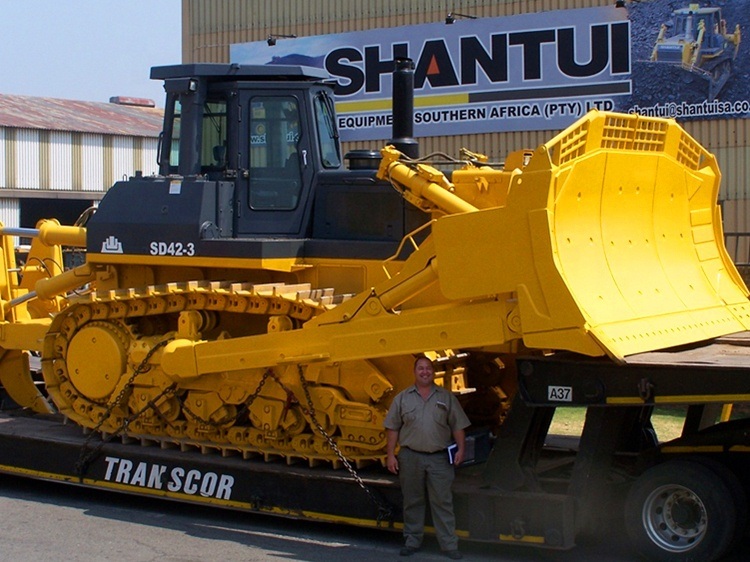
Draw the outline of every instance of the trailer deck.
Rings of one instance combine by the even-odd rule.
[[[626,358],[625,364],[619,365],[605,358],[591,358],[571,353],[558,353],[542,357],[526,357],[519,360],[520,385],[526,402],[537,405],[627,405],[631,406],[704,403],[734,403],[750,401],[750,332],[741,332],[700,344],[633,355]]]
[[[65,423],[61,416],[0,412],[0,472],[33,478],[107,490],[271,515],[394,530],[402,530],[401,497],[397,478],[378,465],[356,469],[357,479],[346,470],[323,466],[289,465],[283,460],[267,462],[260,457],[222,456],[214,451],[190,447],[165,449],[148,443],[90,440],[77,426]],[[458,469],[454,493],[459,536],[471,540],[533,545],[567,549],[574,546],[573,498],[562,494],[516,492],[487,487],[482,475],[486,467],[484,462]],[[530,511],[541,514],[525,528],[512,525],[520,512]],[[85,468],[81,469],[80,460],[94,449],[96,453]]]
[[[592,522],[586,507],[597,506],[612,487],[608,477],[614,459],[623,452],[616,447],[634,426],[632,422],[657,404],[699,404],[750,401],[747,382],[750,370],[750,334],[744,333],[699,346],[632,356],[624,366],[602,358],[587,358],[567,353],[519,359],[519,392],[511,406],[511,414],[501,427],[491,451],[474,464],[457,469],[454,493],[458,534],[462,539],[560,549],[572,548],[581,529]],[[397,478],[378,464],[361,467],[352,472],[328,465],[310,466],[303,462],[289,464],[284,460],[237,452],[235,456],[187,443],[166,449],[148,440],[101,440],[98,435],[88,435],[59,415],[34,414],[20,410],[0,412],[0,472],[100,489],[271,515],[394,530],[402,529],[400,489]],[[576,405],[588,407],[581,439],[558,440],[547,434],[555,408]],[[710,441],[724,438],[707,436]]]

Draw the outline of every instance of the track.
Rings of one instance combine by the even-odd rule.
[[[165,447],[189,448],[226,455],[261,456],[268,460],[281,457],[290,463],[302,460],[312,465],[323,462],[339,466],[343,456],[360,466],[374,461],[384,463],[385,434],[381,424],[387,410],[377,397],[367,396],[367,389],[352,388],[352,378],[341,365],[334,373],[299,365],[242,371],[238,373],[213,373],[190,380],[167,376],[159,365],[162,349],[172,339],[214,340],[301,328],[302,323],[334,306],[346,297],[334,296],[333,290],[317,290],[305,285],[200,282],[177,283],[118,291],[95,292],[77,298],[54,320],[43,345],[42,370],[48,393],[60,411],[78,425],[110,437],[115,435]],[[367,361],[351,367],[357,373],[375,370]],[[394,387],[384,378],[383,384],[388,390]]]

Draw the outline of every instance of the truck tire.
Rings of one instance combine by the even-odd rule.
[[[704,465],[718,475],[722,480],[729,490],[735,507],[736,517],[735,535],[727,552],[731,552],[739,548],[748,533],[749,515],[747,493],[743,485],[735,474],[724,464],[714,459],[706,457],[695,457],[691,459]]]
[[[625,508],[625,520],[627,531],[635,549],[649,559],[668,562],[685,561],[706,561],[717,560],[733,545],[737,526],[737,512],[730,488],[721,477],[704,463],[684,460],[675,460],[658,465],[644,472],[632,486],[627,498]]]

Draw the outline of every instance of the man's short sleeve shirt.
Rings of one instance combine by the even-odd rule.
[[[431,453],[444,449],[451,443],[453,431],[464,429],[469,426],[470,422],[457,399],[452,393],[441,387],[433,386],[433,390],[428,399],[424,400],[414,384],[400,393],[395,397],[384,423],[385,428],[399,432],[399,442],[401,446],[417,451]]]

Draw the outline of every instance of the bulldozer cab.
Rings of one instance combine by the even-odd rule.
[[[714,48],[722,46],[717,42],[723,38],[719,35],[720,31],[721,14],[719,8],[686,8],[675,11],[673,35],[682,37],[686,41],[696,41],[700,29],[704,29],[704,45]]]
[[[235,236],[240,237],[251,234],[279,234],[300,235],[318,171],[341,169],[341,159],[330,85],[322,84],[327,75],[318,69],[282,66],[202,65],[155,67],[150,77],[164,80],[167,97],[164,126],[159,153],[160,173],[165,176],[197,177],[234,184]]]
[[[335,117],[333,86],[322,69],[285,65],[200,64],[152,67],[151,78],[163,81],[166,93],[164,124],[158,151],[159,174],[147,177],[140,175],[113,184],[87,224],[87,259],[109,264],[120,261],[123,256],[195,258],[202,263],[217,259],[267,259],[283,271],[296,266],[299,260],[347,255],[379,260],[393,255],[404,235],[426,220],[418,211],[410,212],[407,204],[396,192],[376,183],[374,169],[348,169],[343,166]]]

